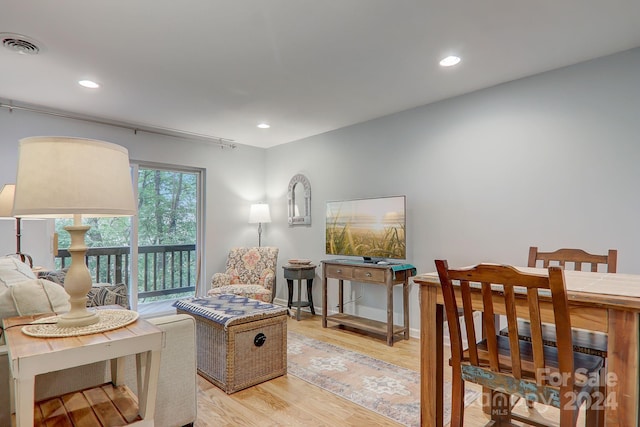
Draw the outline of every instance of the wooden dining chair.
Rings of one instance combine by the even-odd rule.
[[[558,408],[560,412],[560,427],[576,426],[578,410],[583,403],[591,405],[592,388],[599,383],[598,375],[603,364],[601,357],[574,352],[571,341],[571,325],[563,271],[561,267],[549,267],[548,275],[523,273],[510,266],[484,264],[462,269],[449,269],[447,261],[435,260],[441,284],[451,345],[452,388],[451,427],[462,427],[464,419],[464,382],[469,381],[490,389],[490,413],[492,421],[488,425],[511,425],[512,420],[528,423],[535,421],[511,412],[511,396],[516,396]],[[544,346],[542,338],[542,319],[551,320],[557,325],[558,347]],[[518,340],[518,319],[520,315],[530,319],[531,341]],[[493,319],[496,314],[505,314],[510,332],[507,338],[498,334]],[[474,326],[473,311],[483,311],[482,327],[485,339],[478,340]],[[462,329],[458,319],[459,302],[463,307],[467,349],[463,348]],[[543,301],[550,301],[552,308],[539,305]],[[588,407],[587,412],[597,411],[596,407]],[[526,289],[524,294],[517,286]]]
[[[573,249],[565,248],[550,252],[540,252],[536,246],[529,247],[528,267],[541,267],[546,268],[552,265],[557,265],[567,269],[572,266],[574,271],[582,271],[586,267],[586,271],[595,272],[604,269],[608,273],[617,273],[617,250],[611,248],[606,255],[591,254],[581,249]],[[606,362],[607,354],[608,338],[607,334],[577,329],[572,329],[572,336],[574,351],[589,354],[593,354],[605,358]],[[544,345],[556,346],[556,331],[554,325],[543,324],[542,331]],[[531,332],[528,322],[520,321],[518,328],[520,339],[530,340]],[[596,398],[604,393],[604,388],[602,385],[596,392]],[[597,425],[604,425],[604,414],[599,414],[601,418]],[[501,335],[508,335],[508,330],[505,328],[501,330]]]
[[[610,249],[606,255],[596,255],[588,253],[580,249],[561,249],[551,252],[540,252],[537,247],[529,247],[528,267],[540,267],[547,268],[553,265],[557,265],[566,269],[573,266],[573,270],[583,271],[583,264],[588,266],[588,271],[597,272],[600,265],[604,267],[607,273],[617,273],[617,250]],[[572,335],[574,350],[582,353],[598,355],[603,358],[607,357],[607,334],[577,329],[572,329]],[[556,346],[556,337],[554,325],[543,324],[542,332],[545,345]],[[519,323],[518,328],[520,339],[530,340],[531,332],[527,322],[523,320]],[[501,329],[501,334],[507,336],[508,328]]]

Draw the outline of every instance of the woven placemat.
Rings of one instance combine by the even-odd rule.
[[[23,327],[22,332],[29,336],[46,338],[59,337],[67,337],[94,334],[104,332],[125,326],[137,320],[139,314],[134,311],[122,309],[95,310],[100,319],[97,323],[90,325],[78,327],[69,327],[65,328],[59,327],[55,324],[47,324],[56,321],[60,316],[54,316],[38,319],[31,324]]]

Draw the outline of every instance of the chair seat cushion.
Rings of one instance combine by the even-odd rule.
[[[575,374],[575,389],[579,398],[576,403],[580,405],[598,385],[598,376],[605,360],[600,357],[582,353],[574,352],[573,359]],[[503,384],[505,390],[531,400],[537,400],[532,395],[528,395],[528,388],[535,385],[535,369],[533,365],[533,349],[531,343],[527,341],[519,341],[523,375],[523,381],[509,385]],[[478,354],[482,368],[470,366],[468,350],[463,353],[463,373],[476,377],[472,378],[468,376],[464,379],[484,386],[498,380],[490,378],[494,374],[497,378],[501,374],[489,372],[488,351],[485,339],[478,343]],[[500,370],[504,373],[509,373],[511,369],[511,354],[509,344],[509,338],[497,335]],[[548,378],[556,378],[558,373],[558,351],[557,347],[544,346],[545,367],[549,370],[545,373]],[[561,402],[556,390],[549,388],[545,391],[550,393],[554,396],[551,400],[554,404]],[[483,377],[478,381],[478,376]]]
[[[230,285],[213,288],[208,291],[208,295],[229,294],[241,295],[253,299],[270,303],[272,298],[272,291],[256,284],[233,284]]]
[[[594,355],[605,358],[607,357],[607,351],[608,339],[607,334],[573,328],[572,331],[572,338],[574,351],[581,353]],[[542,328],[543,344],[556,347],[556,330],[554,325],[548,324],[542,324]],[[531,341],[531,328],[529,322],[522,320],[518,320],[518,334],[520,339],[526,341]],[[507,327],[500,331],[500,335],[505,336],[509,335]]]

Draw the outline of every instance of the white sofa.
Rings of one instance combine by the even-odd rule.
[[[195,423],[197,403],[195,321],[191,316],[182,314],[147,319],[165,331],[165,345],[162,351],[160,371],[155,413],[154,418],[156,426],[177,427]],[[0,318],[52,311],[60,312],[68,310],[68,297],[60,285],[43,279],[36,279],[28,267],[5,258],[0,258]],[[84,389],[110,381],[110,364],[106,361],[60,371],[51,372],[36,377],[36,401],[73,391]],[[0,426],[10,426],[12,409],[11,382],[7,349],[3,336],[0,340]],[[137,394],[137,382],[135,372],[135,356],[130,356],[125,359],[125,383],[133,392]]]
[[[166,344],[162,351],[160,372],[155,415],[155,426],[177,427],[192,424],[196,419],[197,397],[195,338],[195,320],[190,316],[182,314],[149,319],[149,321],[165,331]],[[36,399],[40,400],[72,391],[86,388],[109,381],[110,377],[108,362],[99,362],[93,364],[61,371],[57,371],[38,376],[36,380]],[[10,376],[7,349],[5,344],[0,349],[0,426],[11,425],[10,396]],[[137,394],[137,383],[135,373],[135,356],[129,356],[125,363],[125,382],[133,392]]]

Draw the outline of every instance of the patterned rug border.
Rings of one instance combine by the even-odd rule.
[[[317,340],[298,333],[288,331],[288,373],[302,380],[383,416],[393,421],[410,427],[419,426],[420,422],[419,372],[415,371],[351,350],[332,344]],[[395,405],[391,404],[383,405],[387,413],[380,411],[376,406],[367,406],[367,404],[350,397],[346,391],[331,389],[314,380],[314,375],[308,367],[298,366],[292,361],[290,349],[298,345],[300,343],[312,348],[318,348],[341,356],[351,362],[373,367],[385,372],[392,372],[394,377],[418,389],[418,394],[415,398],[415,402],[409,405]],[[451,384],[445,380],[445,422],[445,426],[449,421],[450,390]],[[465,395],[465,407],[480,396],[479,392],[467,389]],[[352,395],[365,394],[359,393],[355,388],[349,391]],[[395,406],[401,406],[398,408],[392,408]]]

